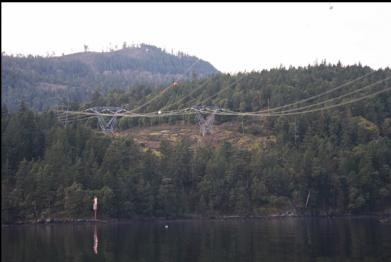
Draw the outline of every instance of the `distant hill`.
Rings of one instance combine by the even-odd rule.
[[[1,90],[2,94],[2,103],[12,110],[16,109],[23,99],[28,106],[38,110],[44,110],[58,104],[63,104],[69,101],[76,102],[86,101],[98,90],[102,95],[114,89],[128,90],[138,86],[157,87],[168,84],[177,79],[203,78],[219,72],[209,63],[196,57],[182,53],[172,54],[152,45],[141,44],[140,46],[123,48],[119,50],[108,52],[89,52],[77,53],[56,57],[36,57],[32,56],[18,57],[2,55],[2,68],[1,72],[2,80]]]

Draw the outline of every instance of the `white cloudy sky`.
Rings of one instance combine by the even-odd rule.
[[[391,3],[92,3],[2,3],[2,50],[8,54],[65,54],[82,51],[84,43],[88,45],[91,51],[107,51],[110,47],[121,46],[124,41],[128,43],[149,43],[168,50],[181,51],[197,56],[212,63],[219,70],[225,72],[234,72],[267,69],[281,65],[290,66],[307,65],[323,59],[334,63],[340,60],[344,64],[361,63],[376,68],[391,66]]]

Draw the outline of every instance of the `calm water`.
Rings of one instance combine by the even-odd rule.
[[[391,261],[391,225],[382,225],[371,219],[326,219],[283,218],[270,220],[203,221],[138,222],[122,224],[76,225],[45,225],[2,227],[2,261],[37,261],[41,262],[64,261],[111,261],[116,262],[129,261],[184,261],[188,262],[199,261],[227,262],[232,261],[367,261]]]

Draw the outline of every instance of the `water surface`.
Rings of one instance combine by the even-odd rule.
[[[10,262],[29,261],[49,262],[56,261],[88,261],[131,262],[184,261],[189,262],[204,261],[219,262],[244,261],[391,261],[391,225],[379,224],[375,219],[315,218],[281,218],[276,219],[242,220],[203,220],[136,222],[117,224],[83,224],[73,225],[69,224],[12,226],[2,228],[2,261]]]

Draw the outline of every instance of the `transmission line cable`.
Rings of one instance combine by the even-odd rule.
[[[300,107],[282,111],[278,111],[277,113],[281,113],[292,112],[304,109],[313,107],[319,105],[332,102],[348,96],[362,91],[369,88],[379,84],[391,78],[391,77],[387,77],[386,79],[380,80],[376,82],[363,87],[350,92],[344,94],[340,96],[332,98],[312,104],[305,106]]]
[[[171,84],[164,89],[161,92],[151,99],[143,104],[131,110],[130,111],[130,112],[134,112],[140,109],[149,104],[161,96],[168,90],[173,86]],[[197,60],[188,68],[187,69],[176,81],[178,81],[186,75],[191,69],[196,64],[202,60]]]
[[[364,75],[349,81],[340,85],[336,87],[316,95],[297,101],[293,103],[268,109],[258,111],[254,111],[254,113],[259,112],[259,113],[263,112],[274,111],[288,107],[289,107],[302,103],[312,100],[325,95],[331,93],[340,89],[356,82],[377,72],[378,71],[373,71]]]

